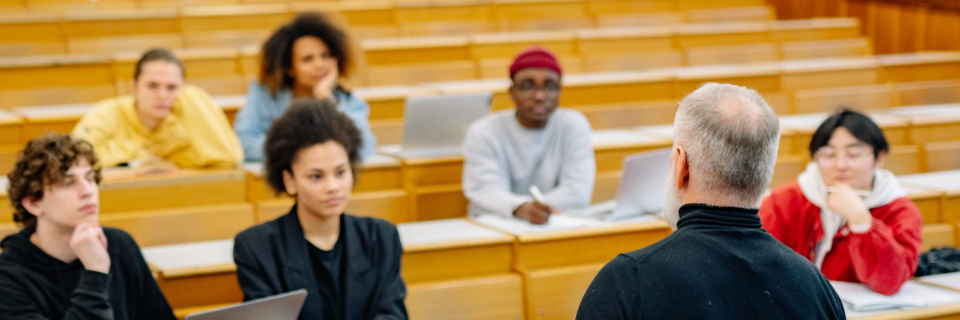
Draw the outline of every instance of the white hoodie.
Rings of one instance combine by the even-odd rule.
[[[826,204],[828,192],[817,163],[811,161],[805,171],[798,175],[798,184],[806,199],[821,209],[820,214],[824,237],[818,242],[815,252],[816,256],[815,261],[816,266],[820,268],[825,256],[832,248],[834,236],[846,221],[843,217],[829,210]],[[871,210],[888,204],[898,198],[906,196],[906,192],[900,185],[894,174],[887,170],[881,169],[874,169],[873,189],[870,191],[870,195],[863,200],[866,207]]]

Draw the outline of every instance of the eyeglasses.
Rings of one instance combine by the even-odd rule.
[[[815,157],[819,166],[824,168],[833,167],[842,159],[846,165],[850,166],[861,163],[864,161],[869,159],[872,154],[868,147],[862,146],[853,146],[845,149],[845,152],[838,152],[832,147],[822,147],[815,152]]]
[[[526,98],[531,98],[535,97],[538,91],[542,91],[545,98],[554,98],[558,96],[560,91],[560,85],[554,82],[549,82],[540,87],[535,86],[532,82],[522,82],[522,83],[514,85],[514,87],[519,93],[521,97]]]

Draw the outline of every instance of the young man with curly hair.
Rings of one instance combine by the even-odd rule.
[[[100,170],[97,157],[89,143],[58,134],[47,134],[30,141],[19,155],[13,171],[8,174],[10,182],[8,192],[14,211],[14,220],[22,226],[21,232],[6,237],[0,244],[0,319],[177,319],[152,276],[138,246],[129,234],[117,229],[102,227],[98,224]]]

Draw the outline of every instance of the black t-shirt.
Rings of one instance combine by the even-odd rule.
[[[319,290],[319,294],[323,303],[321,307],[323,316],[323,319],[343,319],[342,309],[344,309],[342,295],[342,280],[341,275],[343,244],[343,229],[341,222],[340,235],[337,241],[332,249],[328,251],[322,250],[311,243],[307,240],[307,245],[310,258],[315,274]]]

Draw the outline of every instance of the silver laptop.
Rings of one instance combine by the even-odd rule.
[[[631,155],[624,158],[623,173],[619,185],[617,195],[615,200],[597,203],[584,210],[570,213],[574,215],[607,221],[617,221],[631,218],[646,214],[654,214],[662,212],[664,200],[666,182],[670,171],[669,166],[670,156],[672,149],[667,148]]]
[[[404,158],[430,157],[437,156],[457,155],[462,153],[462,145],[465,134],[471,123],[489,114],[491,109],[492,92],[480,93],[432,96],[410,97],[406,99],[404,110],[404,125],[401,149],[389,153]]]
[[[306,289],[300,289],[294,291],[254,300],[234,305],[206,311],[189,315],[184,318],[184,320],[261,320],[265,319],[276,320],[295,320],[298,318],[307,294]]]

